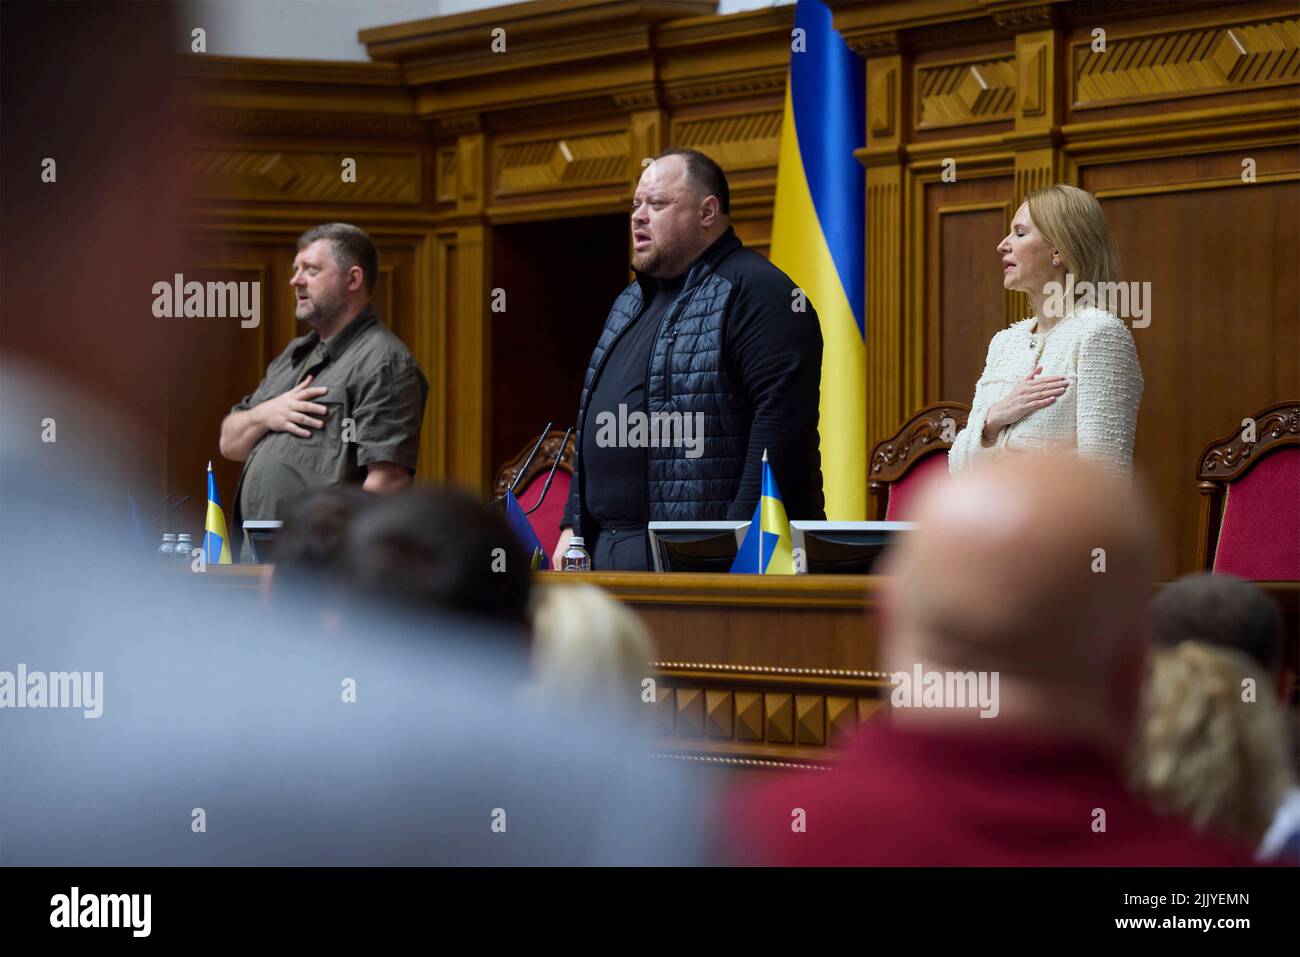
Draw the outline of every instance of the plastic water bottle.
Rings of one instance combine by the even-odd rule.
[[[175,550],[177,538],[176,533],[165,533],[162,538],[162,542],[157,550],[158,561],[163,564],[171,564],[175,562]]]
[[[568,547],[561,557],[561,571],[591,571],[592,566],[590,556],[584,547],[584,541],[582,537],[575,536],[571,539]]]
[[[175,548],[175,556],[176,564],[185,566],[189,566],[191,562],[191,552],[193,547],[191,534],[187,533],[180,533]]]

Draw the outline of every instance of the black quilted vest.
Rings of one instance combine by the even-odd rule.
[[[727,234],[690,267],[679,296],[662,315],[646,375],[646,413],[675,412],[693,416],[703,412],[703,452],[698,458],[687,459],[685,447],[647,447],[646,515],[649,521],[723,520],[738,491],[744,469],[750,421],[747,403],[734,387],[724,358],[724,326],[732,284],[714,271],[725,258],[743,246],[734,233]],[[575,448],[581,449],[590,395],[611,348],[646,305],[640,281],[631,283],[614,302],[590,361],[581,392]],[[590,518],[582,509],[583,468],[579,455],[571,502],[574,533],[582,536],[582,523]]]

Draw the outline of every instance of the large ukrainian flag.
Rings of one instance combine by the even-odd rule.
[[[797,0],[780,151],[770,258],[805,292],[819,314],[824,344],[819,425],[827,518],[833,520],[865,519],[866,463],[864,305],[864,171],[852,152],[865,144],[864,65],[833,29],[830,9],[820,0]]]

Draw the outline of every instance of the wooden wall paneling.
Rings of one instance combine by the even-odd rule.
[[[907,197],[904,172],[905,112],[908,101],[904,88],[904,60],[900,52],[866,59],[866,146],[856,154],[865,169],[865,319],[867,448],[891,432],[906,413],[907,399],[900,371],[909,358],[904,344],[908,327],[915,328],[915,317],[905,312],[905,297],[901,294],[907,280],[907,221],[905,215]]]
[[[996,245],[1004,234],[1013,208],[1008,200],[993,198],[1005,194],[1005,180],[983,179],[965,182],[960,192],[947,188],[947,183],[928,187],[937,206],[926,218],[928,237],[926,261],[930,264],[926,316],[927,365],[926,374],[926,401],[971,401],[991,338],[1006,325],[1003,307],[1005,296]],[[985,194],[989,199],[961,202],[958,197]]]
[[[1194,24],[1118,30],[1107,36],[1106,50],[1094,50],[1091,36],[1073,41],[1069,48],[1072,109],[1080,111],[1121,104],[1129,105],[1204,96],[1231,91],[1247,91],[1291,85],[1300,80],[1300,18],[1292,4],[1289,13],[1278,11],[1272,16],[1266,12],[1272,5],[1238,4],[1202,13]]]
[[[697,149],[714,158],[727,175],[731,196],[731,222],[742,242],[765,255],[769,254],[784,100],[772,94],[712,102],[692,102],[672,112],[666,144],[670,146]]]
[[[990,56],[967,56],[936,62],[919,63],[914,66],[915,114],[912,121],[917,131],[931,130],[995,122],[1011,118],[1016,107],[1016,58],[1010,55]]]
[[[194,198],[247,202],[309,202],[350,205],[422,205],[424,180],[422,154],[418,147],[393,152],[359,147],[357,143],[342,144],[332,149],[321,146],[299,147],[242,143],[238,145],[208,145],[197,150],[192,159],[198,191]],[[346,158],[356,161],[356,181],[343,179],[343,163]]]
[[[1300,272],[1300,174],[1285,180],[1228,187],[1190,183],[1171,184],[1115,195],[1097,191],[1125,260],[1124,276],[1127,281],[1151,283],[1149,327],[1132,329],[1147,386],[1138,422],[1136,463],[1153,487],[1164,540],[1170,545],[1159,573],[1168,577],[1193,570],[1198,502],[1194,478],[1200,452],[1208,440],[1239,425],[1243,416],[1300,390]],[[1205,263],[1205,268],[1188,268],[1188,263]]]
[[[489,295],[490,246],[486,225],[466,225],[436,236],[434,288],[441,291],[434,297],[442,317],[438,325],[442,338],[438,367],[442,373],[437,438],[442,447],[441,477],[474,491],[485,489],[490,482],[489,443],[485,441],[491,416],[490,392],[487,380],[490,350]]]

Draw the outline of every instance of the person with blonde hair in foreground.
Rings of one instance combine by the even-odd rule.
[[[1260,670],[1245,654],[1229,649],[1187,641],[1157,653],[1144,697],[1144,718],[1132,760],[1132,783],[1160,809],[1185,819],[1200,832],[1214,833],[1252,847],[1259,846],[1290,783],[1283,724],[1270,687],[1250,677]]]
[[[886,718],[862,727],[857,746],[834,774],[801,774],[763,786],[750,783],[737,794],[721,820],[735,858],[746,863],[867,866],[1132,865],[1248,865],[1250,853],[1159,816],[1128,789],[1125,772],[1147,666],[1150,629],[1146,608],[1154,565],[1150,509],[1129,481],[1069,454],[994,460],[924,494],[917,513],[918,527],[887,556],[880,617],[880,666],[895,682]],[[930,690],[937,675],[939,694],[902,693],[917,672]],[[988,697],[953,693],[972,684],[992,692]]]
[[[632,726],[648,725],[653,706],[645,700],[645,680],[653,677],[650,663],[656,654],[651,636],[637,614],[596,586],[549,584],[539,589],[533,615],[533,666],[535,691],[542,702],[554,709],[581,715],[585,720],[598,715],[610,721]]]
[[[1137,312],[1139,300],[1130,300],[1128,285],[1117,282],[1117,254],[1099,202],[1089,193],[1071,185],[1057,184],[1031,192],[1015,214],[1009,232],[998,245],[1004,288],[1028,295],[1034,315],[998,332],[990,343],[984,370],[977,383],[967,426],[957,435],[949,453],[950,471],[955,474],[979,460],[1003,453],[1070,449],[1120,474],[1130,474],[1138,412],[1144,385],[1133,338],[1122,317],[1107,310],[1114,305],[1122,313]]]

